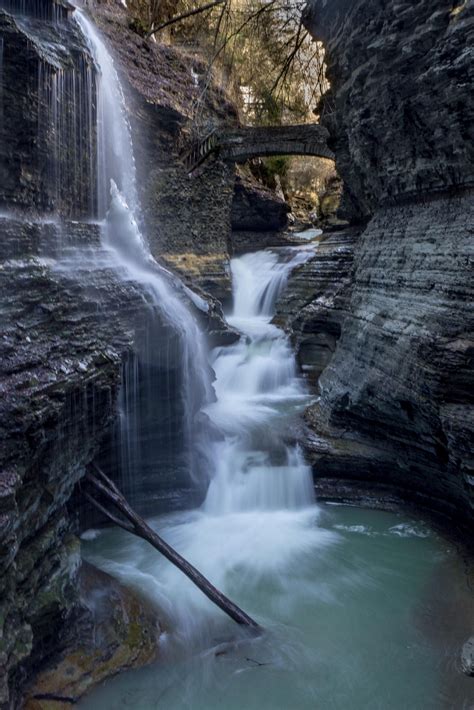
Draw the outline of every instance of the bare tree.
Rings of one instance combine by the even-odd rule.
[[[198,114],[213,73],[220,73],[223,83],[233,94],[249,121],[278,123],[290,116],[292,120],[306,120],[311,114],[326,85],[323,50],[320,43],[315,43],[303,26],[302,17],[306,0],[214,0],[198,4],[191,0],[131,0],[141,5],[142,19],[146,16],[147,28],[145,35],[150,38],[166,31],[173,41],[185,44],[198,45],[208,62],[208,72],[202,84],[202,94],[195,107]],[[143,2],[147,8],[143,16]]]

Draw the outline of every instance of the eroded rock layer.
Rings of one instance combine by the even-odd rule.
[[[129,363],[138,361],[153,329],[156,348],[152,365],[139,364],[155,394],[148,429],[142,431],[143,450],[154,440],[153,490],[157,498],[175,498],[191,485],[178,460],[183,448],[166,433],[173,430],[180,438],[183,398],[170,396],[169,387],[180,389],[177,337],[143,289],[130,280],[123,282],[109,253],[102,248],[100,228],[94,221],[96,210],[96,74],[90,51],[71,15],[71,9],[60,3],[56,11],[49,0],[8,2],[14,14],[0,10],[2,62],[0,158],[0,296],[2,307],[0,350],[0,707],[11,708],[18,702],[25,680],[62,648],[80,607],[78,584],[80,550],[75,522],[83,496],[71,497],[90,462],[99,455],[112,475],[118,476],[116,465],[118,405]],[[186,252],[191,241],[187,230],[204,209],[199,194],[193,202],[191,184],[181,204],[177,196],[187,176],[170,167],[176,160],[176,147],[170,148],[184,116],[170,106],[166,91],[147,106],[142,96],[139,112],[160,148],[157,159],[174,194],[167,217],[175,210],[174,251]],[[224,329],[218,305],[209,298],[209,309],[197,315],[216,343],[236,336]],[[162,65],[174,66],[177,87],[185,75],[192,83],[191,63],[172,64],[164,49]],[[151,200],[158,187],[153,183],[145,200],[147,224],[153,227],[153,210],[162,208]],[[211,171],[208,186],[218,203],[222,168],[214,183]],[[137,504],[144,499],[154,504],[149,488],[137,487]],[[222,259],[216,268],[224,290],[228,281]],[[227,193],[228,209],[222,220],[229,222],[233,175]],[[188,221],[176,228],[181,207]],[[226,231],[214,253],[225,250]],[[172,116],[173,130],[166,123],[165,116]],[[197,279],[203,284],[202,269]],[[157,229],[150,236],[158,239]]]
[[[474,496],[474,463],[472,457],[474,418],[472,405],[474,340],[473,287],[473,147],[472,134],[474,103],[472,99],[474,10],[472,1],[454,3],[443,0],[425,0],[417,3],[334,0],[313,0],[306,20],[314,36],[325,42],[331,88],[324,115],[346,192],[346,210],[353,218],[370,220],[355,249],[353,293],[335,353],[319,379],[320,399],[306,415],[313,433],[308,449],[319,478],[345,478],[353,481],[394,484],[405,496],[471,521]]]
[[[295,348],[299,364],[313,386],[316,386],[320,376],[332,357],[341,334],[342,325],[349,310],[352,287],[352,274],[354,251],[360,229],[350,228],[343,231],[330,232],[323,235],[316,247],[314,256],[290,274],[286,288],[277,304],[275,322],[288,330]]]

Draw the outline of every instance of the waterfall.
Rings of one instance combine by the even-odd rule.
[[[95,153],[94,99],[95,87],[93,67],[80,53],[75,59],[73,67],[63,68],[53,66],[45,62],[38,62],[38,133],[42,147],[45,162],[43,182],[50,206],[58,213],[76,218],[94,215],[97,211],[94,189],[96,182],[94,159]]]
[[[311,248],[285,248],[246,255],[232,260],[233,310],[227,317],[229,324],[241,331],[241,339],[234,345],[216,348],[211,354],[216,398],[203,409],[221,433],[221,438],[208,444],[215,470],[204,501],[198,509],[160,516],[150,522],[168,542],[201,571],[217,587],[236,600],[256,599],[261,588],[286,588],[288,575],[335,540],[335,535],[316,526],[319,510],[314,504],[312,474],[296,441],[297,418],[311,400],[304,379],[299,376],[294,354],[286,334],[272,323],[276,300],[285,286],[289,272],[314,254]],[[96,538],[90,560],[136,587],[158,605],[174,632],[171,647],[200,650],[212,646],[215,638],[225,633],[223,615],[175,568],[139,541],[110,542],[109,536],[118,535],[111,532],[87,532],[86,539]],[[247,611],[258,616],[258,609],[244,605]],[[105,548],[100,547],[103,536]]]
[[[213,400],[207,347],[204,337],[185,303],[187,297],[197,303],[189,291],[155,261],[140,228],[140,207],[137,195],[134,153],[124,94],[112,58],[94,25],[81,10],[76,9],[75,16],[88,43],[98,69],[97,88],[97,200],[99,218],[103,220],[103,245],[109,252],[122,279],[141,284],[150,308],[147,328],[136,358],[129,358],[124,365],[118,438],[119,464],[126,492],[133,498],[142,484],[142,498],[153,489],[152,480],[172,478],[175,486],[190,476],[198,482],[200,453],[199,439],[202,434],[202,420],[196,417],[202,405]],[[144,432],[151,423],[156,427],[144,443]],[[170,434],[168,441],[163,442],[166,428]],[[176,406],[175,397],[181,401]]]
[[[213,364],[215,372],[217,401],[208,407],[207,411],[212,420],[224,430],[226,436],[224,442],[220,443],[216,475],[211,482],[205,503],[205,511],[214,513],[256,509],[298,508],[313,502],[311,471],[305,463],[297,445],[286,444],[283,438],[287,435],[289,415],[308,402],[308,394],[303,380],[298,376],[295,358],[287,338],[283,332],[270,323],[278,296],[284,287],[290,271],[310,256],[309,250],[286,250],[283,262],[278,252],[266,251],[233,259],[231,263],[234,303],[233,311],[227,321],[243,333],[239,342],[232,347],[222,348],[217,351]]]
[[[90,46],[98,68],[98,134],[99,214],[104,216],[103,244],[109,251],[122,278],[141,284],[152,311],[164,317],[168,330],[164,337],[152,318],[144,346],[126,362],[120,404],[121,413],[117,444],[123,473],[121,485],[129,496],[140,477],[145,483],[153,505],[153,486],[160,486],[164,474],[161,468],[154,477],[153,462],[163,454],[156,447],[148,452],[143,444],[144,431],[154,424],[156,400],[164,405],[182,392],[182,420],[169,422],[168,435],[177,455],[186,451],[185,466],[190,471],[202,455],[212,476],[201,508],[160,517],[155,523],[166,539],[221,589],[234,596],[237,575],[258,580],[259,576],[287,566],[331,538],[314,525],[318,513],[314,503],[311,471],[296,442],[297,416],[310,400],[304,380],[300,377],[288,337],[271,322],[277,301],[291,270],[311,256],[311,248],[269,250],[232,259],[233,310],[226,320],[242,334],[237,344],[208,352],[202,334],[178,294],[178,286],[154,260],[141,231],[131,135],[122,88],[111,57],[93,24],[82,12],[76,11],[77,20]],[[133,584],[159,604],[179,636],[193,642],[207,637],[223,619],[206,598],[175,568],[133,540],[117,565],[110,557],[95,562]],[[153,369],[162,367],[179,367],[179,371],[161,392],[154,385]],[[217,436],[203,436],[197,421],[210,421]],[[208,370],[209,357],[216,377],[212,391]],[[154,426],[154,438],[160,443],[164,427]],[[179,439],[180,431],[184,433],[184,445]],[[150,513],[162,512],[151,506]]]

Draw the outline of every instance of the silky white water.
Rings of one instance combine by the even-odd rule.
[[[248,255],[232,260],[234,307],[227,320],[243,334],[235,345],[216,349],[212,354],[212,363],[216,376],[214,384],[216,400],[204,409],[222,436],[210,446],[215,470],[205,499],[200,509],[158,519],[154,522],[170,542],[220,589],[232,596],[238,581],[248,580],[249,585],[283,584],[293,568],[334,542],[336,535],[317,527],[319,511],[314,503],[312,475],[290,430],[297,425],[297,415],[310,399],[304,381],[298,374],[293,352],[285,334],[270,322],[277,299],[290,271],[312,254],[311,250],[284,249]],[[212,645],[216,634],[227,633],[227,618],[175,568],[153,553],[145,559],[135,551],[119,561],[100,558],[99,564],[138,588],[161,607],[172,627],[174,640],[202,649]]]
[[[267,250],[233,259],[231,263],[234,302],[232,314],[226,320],[243,334],[239,342],[233,346],[219,349],[214,353],[213,365],[216,375],[215,390],[218,399],[205,409],[211,419],[225,434],[224,440],[215,447],[216,472],[211,482],[203,508],[206,513],[219,515],[236,512],[293,510],[313,504],[313,491],[311,471],[305,463],[297,445],[284,442],[289,437],[290,419],[309,401],[304,382],[298,374],[293,352],[286,336],[270,322],[273,315],[276,299],[285,285],[288,273],[312,254],[310,250],[287,249],[278,251]]]
[[[84,12],[76,8],[75,16],[88,42],[98,70],[97,87],[97,197],[99,219],[103,220],[102,241],[122,279],[141,284],[148,301],[177,333],[180,341],[179,357],[181,372],[181,392],[170,392],[170,398],[182,398],[182,428],[184,433],[183,452],[176,452],[180,457],[184,455],[189,477],[197,476],[197,456],[192,453],[193,446],[198,448],[202,457],[208,453],[200,443],[195,428],[195,418],[200,406],[213,398],[206,342],[186,304],[186,300],[204,311],[208,305],[155,261],[140,228],[140,209],[136,185],[136,174],[132,138],[125,99],[113,60],[96,28]],[[139,362],[131,360],[125,368],[121,401],[121,466],[128,478],[126,482],[133,498],[134,476],[138,478],[137,469],[141,460],[140,437],[132,422],[137,416],[139,392],[145,388],[138,380],[139,374],[153,369],[160,337],[165,337],[159,321],[151,325],[147,343],[138,354]],[[206,461],[204,468],[212,470],[212,462]]]
[[[311,474],[296,446],[283,444],[285,410],[294,411],[308,397],[297,373],[294,358],[286,338],[270,322],[275,302],[290,270],[310,256],[310,250],[291,250],[281,255],[269,251],[236,259],[231,263],[235,288],[234,311],[228,322],[244,333],[238,345],[216,352],[212,361],[216,374],[215,390],[218,400],[203,409],[223,436],[222,441],[214,442],[208,436],[199,441],[193,434],[194,419],[200,404],[213,402],[205,342],[189,311],[176,294],[178,284],[154,261],[139,227],[140,210],[138,201],[132,140],[122,88],[112,59],[96,28],[83,12],[76,10],[77,20],[89,43],[100,74],[98,81],[98,133],[97,160],[99,216],[105,216],[103,242],[112,255],[123,278],[140,283],[171,325],[179,331],[182,342],[184,424],[189,452],[188,464],[191,476],[195,471],[195,459],[199,456],[206,461],[211,483],[203,509],[209,513],[302,507],[312,502]],[[131,456],[135,444],[130,439],[130,414],[125,411],[122,418],[127,458]],[[125,377],[127,401],[134,401],[133,391],[139,388],[132,375]],[[147,359],[153,358],[153,352],[146,352]]]
[[[298,412],[310,401],[304,382],[298,374],[293,352],[284,333],[270,323],[276,300],[291,269],[309,257],[312,251],[288,250],[266,251],[232,260],[235,308],[227,320],[243,333],[236,345],[216,349],[212,354],[212,363],[216,376],[214,384],[216,400],[204,409],[222,436],[211,444],[210,458],[214,463],[214,473],[205,499],[199,510],[184,512],[160,521],[173,545],[217,586],[231,595],[235,576],[251,578],[253,583],[270,575],[287,574],[288,570],[301,556],[330,544],[334,537],[316,526],[318,511],[314,503],[312,475],[296,443],[290,441],[290,423],[296,426]],[[176,636],[190,643],[206,644],[225,618],[177,569],[155,556],[145,573],[134,555],[123,564],[106,563],[109,569],[137,586],[164,609],[174,628]]]

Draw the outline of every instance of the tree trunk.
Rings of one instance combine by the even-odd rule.
[[[104,514],[117,525],[145,540],[165,556],[168,560],[182,571],[208,598],[237,623],[255,629],[261,628],[256,622],[208,581],[202,574],[167,543],[133,510],[115,484],[95,465],[98,478],[88,471],[84,480],[117,508],[129,522],[122,521],[110,512],[90,495],[86,493],[86,497]]]

